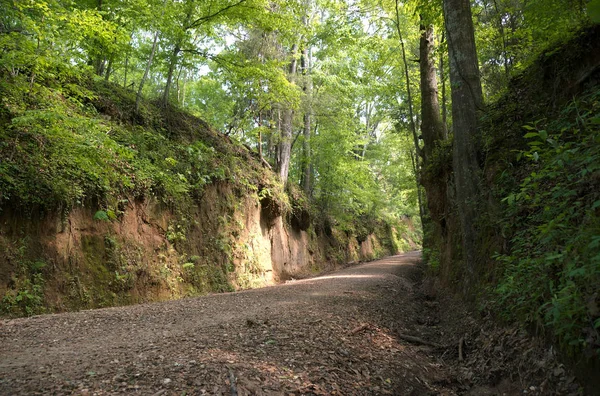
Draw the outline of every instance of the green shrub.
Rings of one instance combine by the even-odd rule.
[[[600,161],[600,90],[566,106],[558,120],[551,122],[541,121],[524,126],[528,149],[517,152],[517,158],[527,170],[518,188],[504,198],[504,234],[510,236],[510,249],[508,253],[496,256],[500,269],[500,281],[495,291],[497,306],[505,317],[535,324],[541,329],[546,329],[556,336],[564,349],[574,353],[583,349],[600,349],[600,312],[598,308],[600,301]]]
[[[11,315],[22,315],[29,316],[45,312],[43,291],[44,287],[44,280],[41,274],[35,274],[29,279],[17,280],[15,289],[7,291],[2,300],[0,306],[1,310]]]

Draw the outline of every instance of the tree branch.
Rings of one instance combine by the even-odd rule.
[[[216,17],[232,8],[236,7],[247,1],[248,0],[239,0],[238,2],[225,7],[212,14],[198,18],[185,28],[188,29],[194,28],[199,26],[205,22]]]

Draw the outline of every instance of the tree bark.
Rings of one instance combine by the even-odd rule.
[[[449,55],[454,144],[453,149],[453,165],[458,211],[461,225],[463,250],[466,275],[464,285],[464,292],[468,292],[476,280],[479,270],[478,261],[479,229],[481,225],[479,221],[482,201],[481,171],[477,159],[479,141],[478,132],[478,110],[482,109],[483,100],[470,4],[469,0],[443,0]]]
[[[131,48],[131,43],[133,36],[133,30],[129,38],[128,47],[126,52],[124,69],[124,80],[123,87],[127,87],[127,81],[129,65],[129,61]]]
[[[271,162],[275,163],[275,167],[277,167],[277,161],[278,145],[277,140],[281,135],[281,110],[278,104],[274,104],[275,108],[271,110],[271,117],[270,117],[273,121],[273,125],[270,125],[270,133],[267,142],[267,155]]]
[[[421,185],[419,175],[419,169],[420,165],[419,164],[418,155],[411,149],[409,152],[414,173],[415,177],[415,185],[417,193],[418,204],[419,210],[419,214],[422,221],[424,221],[424,215],[425,217],[423,202],[422,203]]]
[[[128,52],[125,59],[124,72],[124,78],[123,87],[127,87],[127,82],[129,63],[129,54]]]
[[[435,65],[433,57],[433,26],[426,26],[421,25],[420,50],[420,77],[421,99],[421,130],[424,143],[423,151],[425,161],[429,160],[436,143],[444,139],[444,125],[441,118],[438,96],[437,81]]]
[[[503,54],[502,53],[503,59],[504,67],[505,71],[506,81],[507,83],[510,78],[510,70],[508,57],[507,46],[508,46],[505,32],[502,17],[496,0],[493,0],[493,2],[496,13],[499,29],[500,34],[502,38]]]
[[[177,80],[178,92],[178,101],[181,106],[181,107],[185,107],[186,99],[186,95],[187,75],[187,71],[184,72],[180,71],[180,75]],[[183,83],[181,84],[181,88],[179,88],[180,84],[180,79],[182,72],[183,74]],[[182,69],[183,71],[183,65],[182,67],[181,71]]]
[[[421,24],[420,51],[420,61],[421,113],[421,129],[424,142],[423,172],[421,181],[425,190],[429,218],[432,223],[432,241],[439,246],[445,235],[445,219],[447,215],[447,172],[443,169],[433,169],[429,165],[432,160],[435,147],[447,137],[446,128],[441,116],[438,98],[436,73],[433,55],[433,44],[434,38],[432,25],[426,27]]]
[[[259,111],[259,117],[258,115],[259,120],[258,125],[259,125],[258,132],[258,150],[261,161],[264,161],[263,155],[262,144],[262,128],[263,124],[262,117],[262,112]]]
[[[358,160],[364,161],[366,153],[371,137],[371,117],[374,106],[371,102],[367,101],[365,103],[365,109],[364,113],[365,121],[365,131],[364,129],[365,137],[365,143],[364,143],[361,151],[356,154]],[[360,117],[362,112],[359,109],[357,112],[357,116]],[[359,108],[362,107],[362,103]]]
[[[109,81],[111,73],[112,73],[113,61],[114,57],[112,54],[111,57],[110,57],[106,68],[105,75],[104,77],[107,82]]]

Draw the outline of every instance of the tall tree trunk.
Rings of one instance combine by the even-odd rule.
[[[105,74],[105,81],[109,81],[111,75],[113,70],[112,71],[113,67],[114,55],[111,55],[109,59]]]
[[[174,73],[177,68],[180,53],[184,44],[184,38],[178,38],[175,43],[174,47],[169,60],[169,65],[165,87],[161,100],[162,106],[166,108],[168,106],[171,89],[172,89]],[[188,6],[184,20],[182,25],[185,33],[190,29],[190,26],[194,8]]]
[[[124,80],[123,87],[127,87],[127,81],[129,66],[129,62],[131,47],[131,43],[133,36],[133,30],[131,34],[130,33],[130,38],[128,43],[128,47],[126,53],[125,62],[124,69],[125,67],[124,74]]]
[[[310,79],[310,61],[308,49],[306,45],[302,52],[301,63],[301,67],[304,78],[304,91],[307,101],[304,117],[303,134],[303,146],[302,179],[302,188],[307,196],[310,196],[312,179],[311,168],[311,148],[310,144],[311,136],[311,121],[312,105],[311,101],[312,95],[312,82]],[[303,18],[305,25],[307,24],[307,17]]]
[[[374,106],[368,101],[365,104],[365,142],[360,153],[357,153],[359,157],[358,160],[364,160],[369,143],[370,139],[371,117],[372,111]],[[359,118],[361,113],[359,110],[358,114]]]
[[[106,63],[106,59],[103,51],[102,53],[96,55],[96,57],[91,60],[88,64],[92,65],[97,76],[103,76],[104,74]],[[103,2],[102,0],[98,0],[96,6],[96,11],[102,12]],[[99,43],[94,39],[96,45],[104,50],[103,46],[101,47]]]
[[[283,110],[281,135],[281,139],[278,148],[276,165],[276,169],[283,184],[286,184],[288,178],[291,155],[291,150],[293,130],[293,119],[294,113],[291,107],[287,106]],[[289,66],[289,75],[288,80],[293,83],[294,83],[297,66],[296,54],[299,46],[295,43],[292,48],[291,59]]]
[[[443,0],[449,56],[454,144],[453,149],[453,167],[459,218],[461,223],[463,248],[466,274],[463,291],[469,291],[479,275],[478,245],[479,237],[481,202],[481,171],[477,159],[479,141],[478,134],[478,111],[483,105],[483,98],[479,72],[472,17],[469,0]]]
[[[181,107],[185,107],[186,99],[186,95],[187,75],[187,70],[183,75],[183,81],[181,85],[181,89],[179,89],[179,83],[180,79],[178,77],[178,83],[177,81],[178,89],[178,100],[181,106]],[[179,97],[180,93],[182,95]]]
[[[311,146],[312,109],[312,89],[311,64],[312,52],[309,45],[309,41],[305,36],[304,41],[304,47],[302,57],[302,72],[304,76],[304,90],[307,104],[304,115],[303,144],[304,159],[303,163],[302,180],[302,187],[307,197],[311,197],[313,173]],[[313,14],[313,9],[312,0],[305,0],[305,5],[306,9],[302,19],[303,25],[309,30]]]
[[[421,99],[421,130],[424,143],[423,151],[425,161],[431,158],[431,155],[436,143],[444,139],[444,125],[441,118],[440,109],[438,99],[438,93],[436,71],[433,56],[433,43],[434,39],[433,30],[433,26],[426,26],[421,25],[420,50],[420,77]]]
[[[402,33],[400,26],[399,0],[395,0],[396,26],[401,46],[402,57],[405,71],[406,86],[409,111],[409,121],[415,147],[416,155],[416,159],[417,169],[419,166],[419,158],[422,154],[420,149],[418,136],[414,118],[412,94],[410,84],[409,72],[408,63],[406,59],[406,53]]]
[[[406,52],[400,25],[399,0],[395,0],[396,26],[401,46],[402,57],[405,73],[406,86],[409,111],[409,120],[415,151],[413,156],[411,151],[411,158],[415,174],[415,178],[418,198],[420,219],[423,224],[425,220],[425,214],[421,194],[421,173],[422,169],[421,158],[423,154],[419,144],[419,142],[413,109],[412,93],[410,83],[408,63],[406,57]]]
[[[127,81],[129,65],[129,53],[127,53],[125,61],[124,70],[124,78],[123,87],[127,87]]]
[[[114,61],[115,59],[115,55],[114,51],[110,53],[107,64],[105,74],[105,81],[109,81],[110,77],[113,72]],[[117,25],[120,26],[121,22],[121,17],[117,18]],[[117,37],[115,36],[113,41],[116,46],[117,43]]]
[[[422,182],[425,189],[429,219],[431,220],[433,233],[428,235],[433,243],[439,247],[445,235],[445,218],[447,214],[447,172],[443,171],[433,174],[431,168],[427,165],[431,164],[434,149],[439,142],[446,139],[446,127],[442,119],[438,98],[436,73],[433,55],[433,44],[434,38],[432,25],[425,27],[421,24],[420,51],[420,61],[421,115],[421,129],[424,142],[423,153],[424,152]]]
[[[96,75],[101,77],[104,73],[106,64],[105,59],[103,55],[99,55],[93,59],[90,64],[93,66]]]
[[[423,221],[425,216],[423,202],[422,203],[421,185],[419,175],[419,164],[418,155],[416,155],[416,150],[410,150],[409,152],[414,173],[415,177],[415,185],[417,193],[418,204],[419,210],[419,214],[422,221]]]
[[[270,117],[273,121],[273,123],[270,127],[270,131],[269,136],[267,142],[267,155],[270,160],[275,163],[275,166],[277,166],[277,157],[278,147],[276,139],[281,136],[281,110],[278,104],[274,104],[274,109],[271,110],[271,117]]]
[[[310,144],[311,136],[312,98],[312,82],[310,74],[311,61],[308,40],[304,38],[304,45],[301,58],[301,67],[303,78],[303,89],[306,100],[305,112],[303,118],[303,156],[302,167],[301,186],[307,197],[310,195],[312,189],[311,154],[311,148]],[[309,19],[308,15],[312,7],[310,0],[305,1],[306,11],[302,18],[303,25],[308,29],[309,23]]]
[[[303,121],[304,121],[303,136],[303,154],[304,158],[302,166],[303,167],[302,174],[302,188],[306,195],[309,197],[312,185],[311,164],[311,148],[310,144],[311,134],[311,117],[310,113],[305,113]]]
[[[496,0],[493,0],[494,7],[496,12],[499,28],[500,33],[502,38],[503,51],[503,56],[504,66],[506,78],[507,83],[510,78],[510,70],[508,58],[507,46],[508,46],[503,22],[503,18],[501,14]]]
[[[440,52],[440,58],[439,62],[440,64],[439,69],[441,84],[441,96],[442,104],[441,102],[442,112],[442,121],[444,125],[444,138],[447,139],[448,137],[447,109],[446,79],[445,70],[445,65],[444,61],[445,51]],[[440,43],[443,43],[445,39],[445,32],[443,32],[442,37]]]
[[[141,99],[143,87],[148,76],[153,60],[156,50],[158,41],[159,31],[157,30],[154,36],[153,43],[151,51],[145,70],[144,74],[139,84],[139,85],[136,97],[135,110],[136,115],[139,111],[139,106]]]

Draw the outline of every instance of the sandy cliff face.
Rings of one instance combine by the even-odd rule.
[[[354,236],[335,230],[317,233],[312,226],[305,230],[259,200],[257,194],[240,196],[225,183],[218,183],[208,187],[193,211],[183,214],[150,200],[124,203],[114,220],[98,219],[96,210],[85,207],[76,208],[64,215],[55,213],[39,217],[4,211],[0,217],[0,295],[3,313],[25,314],[119,305],[177,298],[199,294],[265,286],[290,279],[309,276],[353,262],[373,259],[384,255],[396,253],[385,247],[381,240],[389,236],[371,234],[360,244]]]

